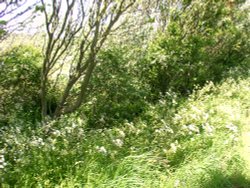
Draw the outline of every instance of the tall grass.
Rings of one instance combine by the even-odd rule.
[[[31,129],[32,125],[20,126],[21,122],[11,127],[1,129],[2,134],[1,141],[2,154],[6,164],[1,170],[1,187],[86,187],[90,188],[99,187],[115,187],[170,188],[174,187],[195,188],[250,187],[250,181],[247,177],[247,173],[245,163],[240,154],[241,140],[241,132],[249,119],[247,111],[250,107],[249,101],[250,95],[250,78],[239,78],[238,80],[228,79],[219,85],[209,83],[201,89],[197,89],[186,101],[169,109],[168,101],[162,100],[157,104],[152,106],[139,118],[131,122],[125,122],[112,129],[86,130],[86,122],[73,116],[69,116],[44,126],[37,125],[37,129]]]

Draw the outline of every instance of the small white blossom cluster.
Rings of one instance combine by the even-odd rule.
[[[58,137],[62,134],[61,133],[59,130],[55,130],[52,132],[52,136],[53,135],[57,137]]]
[[[107,155],[108,152],[107,151],[105,147],[103,146],[99,147],[101,146],[97,146],[96,148],[98,152],[102,154]]]
[[[198,133],[197,134],[200,132],[198,127],[197,126],[193,124],[188,124],[190,125],[184,125],[183,124],[182,129],[189,132],[187,133],[190,134],[190,135],[194,133]]]
[[[45,145],[45,144],[42,138],[33,138],[32,142],[31,140],[31,145],[39,147]]]
[[[214,131],[214,127],[210,125],[208,124],[210,123],[204,123],[202,126],[202,127],[208,135],[212,135],[212,134]]]
[[[230,131],[232,132],[230,133],[234,133],[230,135],[229,138],[230,139],[225,140],[224,144],[226,144],[226,145],[233,142],[238,142],[239,139],[237,134],[238,132],[238,127],[235,125],[231,123],[227,124],[225,127]]]
[[[125,138],[126,135],[125,135],[124,131],[123,131],[119,129],[118,132],[118,133],[121,138]]]
[[[170,147],[173,152],[176,153],[177,149],[181,147],[180,146],[177,140],[175,142],[170,144]]]
[[[135,133],[133,134],[138,135],[143,131],[139,128],[137,128],[135,127],[133,122],[127,122],[124,124],[126,127],[126,129],[127,127],[130,133]]]
[[[172,128],[171,128],[167,125],[166,125],[163,127],[155,130],[155,133],[161,134],[162,133],[169,133],[173,134],[174,132]]]
[[[230,123],[226,125],[226,128],[235,133],[239,132],[238,131],[238,127],[235,125],[231,123]]]
[[[2,168],[3,170],[6,165],[5,159],[3,154],[0,154],[0,171]]]
[[[230,135],[229,139],[225,140],[224,143],[226,145],[227,145],[234,142],[238,142],[239,140],[239,138],[235,135]]]
[[[180,180],[176,180],[174,183],[174,188],[180,187]]]
[[[3,61],[0,63],[0,67],[3,67],[4,66],[4,62]]]
[[[121,139],[116,139],[112,140],[115,145],[119,147],[122,147],[124,143],[123,142]]]
[[[125,122],[124,126],[125,124],[126,128],[127,126],[128,128],[131,132],[134,132],[136,129],[134,126],[133,122]]]
[[[66,134],[67,133],[69,134],[72,133],[73,129],[72,127],[65,127]]]

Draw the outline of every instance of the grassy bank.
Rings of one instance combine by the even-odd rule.
[[[149,106],[147,111],[139,118],[131,122],[125,121],[114,129],[85,130],[86,122],[71,116],[44,126],[37,125],[35,129],[30,127],[35,125],[20,125],[24,122],[16,122],[16,126],[3,130],[4,149],[2,153],[6,162],[5,168],[1,170],[2,182],[2,187],[115,187],[170,187],[201,188],[250,187],[250,182],[246,158],[248,150],[243,150],[242,144],[247,140],[244,136],[245,131],[248,127],[249,118],[250,78],[240,78],[236,80],[228,79],[218,85],[210,83],[195,92],[186,100],[168,109],[169,101],[163,100],[157,104]]]

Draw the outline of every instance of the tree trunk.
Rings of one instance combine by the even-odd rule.
[[[47,111],[47,102],[46,98],[47,94],[46,87],[47,83],[47,79],[45,75],[43,73],[41,81],[41,116],[42,122],[45,122],[46,121]]]

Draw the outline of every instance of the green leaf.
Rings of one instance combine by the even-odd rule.
[[[41,11],[39,12],[44,12],[45,8],[45,6],[39,5],[38,4],[35,8],[35,9],[36,12]]]
[[[7,23],[8,22],[4,20],[0,20],[0,25],[6,25]]]

